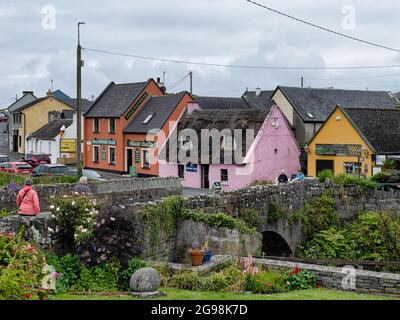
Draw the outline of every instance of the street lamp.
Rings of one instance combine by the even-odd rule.
[[[81,148],[82,134],[81,129],[81,69],[83,65],[83,61],[81,60],[81,56],[80,33],[80,25],[86,24],[83,22],[78,22],[78,34],[77,57],[77,141],[76,148],[77,170],[77,176],[80,177],[82,176],[82,171]]]

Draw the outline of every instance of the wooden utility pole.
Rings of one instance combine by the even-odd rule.
[[[190,94],[192,94],[192,92],[193,86],[192,88],[193,82],[193,75],[192,71],[189,72],[190,80]]]
[[[78,22],[78,35],[77,58],[77,129],[76,150],[77,170],[77,174],[78,178],[82,176],[82,169],[81,148],[82,135],[81,128],[81,91],[81,70],[83,63],[81,56],[80,33],[80,25],[86,23],[82,22]]]

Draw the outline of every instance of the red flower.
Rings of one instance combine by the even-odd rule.
[[[321,288],[321,285],[318,283],[316,286],[316,288]]]
[[[270,287],[272,287],[274,285],[271,283],[266,284]]]
[[[298,274],[300,271],[299,267],[296,265],[293,271],[293,274]]]
[[[26,299],[30,299],[31,295],[28,293],[26,293],[25,296]]]

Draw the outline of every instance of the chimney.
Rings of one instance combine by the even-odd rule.
[[[57,111],[51,111],[49,112],[48,113],[48,121],[49,123],[54,121],[62,119],[61,118],[61,112]]]
[[[196,110],[201,110],[200,105],[199,107],[199,103],[195,102],[189,102],[187,106],[187,114],[190,114]]]
[[[28,94],[32,94],[32,96],[34,92],[32,91],[23,91],[22,94],[24,96]]]
[[[261,89],[262,88],[258,87],[256,89],[256,96],[259,96],[261,93]]]
[[[52,96],[53,94],[53,92],[51,90],[50,88],[46,94],[48,96]]]

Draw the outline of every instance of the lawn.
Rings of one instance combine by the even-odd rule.
[[[168,295],[163,297],[155,298],[158,300],[383,300],[394,299],[394,298],[382,296],[377,296],[325,289],[322,288],[309,290],[293,291],[286,293],[267,295],[263,295],[223,292],[201,292],[164,288],[160,290]],[[51,298],[57,300],[135,300],[135,298],[128,296],[127,293],[113,294],[95,294],[97,293],[75,294],[66,293],[64,294],[59,294]]]

